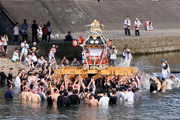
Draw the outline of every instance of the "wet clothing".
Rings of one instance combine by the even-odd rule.
[[[80,103],[80,100],[78,95],[73,95],[75,94],[69,96],[69,97],[71,104],[76,105]]]
[[[167,78],[168,73],[170,73],[170,69],[169,64],[163,63],[162,64],[162,72],[163,78]]]
[[[59,95],[61,96],[58,96],[57,105],[58,107],[62,107],[63,105],[62,100],[64,96],[63,95]]]
[[[7,75],[2,71],[0,72],[1,80],[1,86],[4,86],[5,85],[5,81],[7,77]]]
[[[174,80],[173,78],[174,83],[173,88],[179,88],[179,84],[180,82],[179,78],[175,78]]]
[[[9,73],[7,79],[7,85],[12,84],[8,81],[11,81],[12,83],[13,75],[12,73]]]
[[[134,101],[141,101],[143,99],[141,93],[137,92],[135,92],[134,95]]]
[[[99,102],[100,105],[103,106],[108,106],[110,98],[108,97],[101,97],[100,101]]]
[[[116,98],[121,101],[124,100],[125,95],[124,92],[120,91],[121,92],[116,92],[116,94],[114,94],[118,97]]]
[[[154,82],[150,84],[150,92],[157,91],[157,86]]]
[[[53,103],[52,96],[48,96],[50,97],[47,97],[47,101],[48,105],[53,105]]]
[[[171,90],[172,90],[174,83],[172,80],[168,79],[166,79],[167,86],[166,89]]]
[[[71,104],[71,103],[68,97],[60,96],[59,95],[57,103],[58,107],[64,107],[72,105]]]
[[[45,95],[44,97],[43,93],[37,93],[40,95],[41,101],[44,101],[45,99]]]
[[[102,96],[98,95],[100,96],[96,96],[96,99],[99,101]]]
[[[131,90],[131,92],[127,92],[125,95],[124,100],[127,100],[129,102],[134,102],[134,94]]]
[[[117,98],[116,96],[110,96],[110,99],[109,104],[116,104]]]
[[[8,89],[5,94],[4,97],[7,98],[13,98],[13,94],[12,90]]]

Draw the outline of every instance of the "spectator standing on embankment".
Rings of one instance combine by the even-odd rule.
[[[32,44],[34,42],[38,43],[38,39],[37,35],[38,25],[36,24],[36,20],[33,20],[33,23],[31,27],[32,29]]]
[[[24,19],[24,22],[21,26],[22,34],[22,38],[23,42],[24,40],[28,40],[28,27],[29,27],[27,23],[27,21],[28,20]]]
[[[47,26],[48,32],[47,31],[48,42],[52,41],[51,40],[51,38],[52,26],[50,21],[47,22]]]
[[[21,48],[20,61],[21,62],[23,55],[25,59],[28,53],[29,45],[27,44],[27,40],[24,40],[23,44],[22,42],[21,44]]]
[[[19,36],[19,23],[17,21],[16,25],[13,30],[14,32],[14,44],[18,44]]]
[[[139,19],[137,17],[134,23],[135,27],[135,36],[140,36],[140,32],[139,31],[141,23]]]
[[[131,22],[128,15],[124,21],[124,23],[125,35],[130,36],[131,36],[130,30],[131,24]]]

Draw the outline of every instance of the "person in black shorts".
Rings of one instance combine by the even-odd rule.
[[[7,85],[10,86],[8,85],[12,84],[13,76],[13,68],[10,68],[9,71],[7,78]]]

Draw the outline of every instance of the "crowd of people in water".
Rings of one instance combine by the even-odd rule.
[[[5,67],[1,67],[1,85],[5,85],[5,80],[7,80],[7,84],[9,89],[5,94],[5,98],[13,98],[13,94],[11,90],[12,90],[13,85],[21,90],[21,93],[19,97],[21,100],[36,103],[40,103],[47,100],[48,105],[57,105],[58,107],[74,105],[80,104],[82,102],[91,106],[100,106],[98,105],[107,106],[110,104],[117,104],[117,102],[124,101],[134,102],[135,101],[141,101],[143,98],[139,91],[142,83],[140,73],[136,72],[131,75],[124,77],[120,75],[115,76],[103,75],[98,78],[98,79],[94,77],[90,76],[84,78],[83,75],[78,75],[73,77],[68,77],[68,75],[62,76],[56,78],[52,76],[54,76],[54,69],[51,67],[44,64],[37,69],[31,68],[28,72],[23,69],[19,70],[18,76],[15,77],[15,80],[13,80],[13,68],[10,68],[9,74],[7,75],[4,73]]]
[[[55,69],[49,65],[43,64],[36,69],[31,67],[29,71],[24,70],[26,69],[21,69],[13,81],[13,68],[10,68],[8,76],[4,73],[5,67],[1,67],[1,86],[5,86],[5,80],[9,88],[5,94],[5,98],[13,98],[13,94],[12,90],[13,86],[21,90],[21,94],[19,96],[20,99],[27,102],[40,104],[42,102],[47,101],[47,104],[51,106],[54,105],[58,107],[77,105],[81,103],[87,104],[91,106],[107,106],[111,104],[117,104],[121,102],[125,102],[132,103],[143,100],[143,97],[140,91],[141,91],[145,88],[149,87],[150,92],[154,93],[161,92],[165,92],[174,88],[179,88],[179,80],[174,73],[168,78],[162,78],[155,75],[150,77],[148,74],[141,75],[137,72],[127,76],[115,75],[101,75],[100,77],[96,78],[92,76],[86,77],[82,75],[78,75],[71,77],[68,75],[63,75],[58,77],[54,77],[55,72],[54,71]],[[169,65],[167,64],[167,60],[163,60],[162,66],[163,65],[162,69],[168,69]]]
[[[170,67],[167,59],[162,61],[162,78],[155,74],[151,77],[147,74],[140,75],[138,71],[126,76],[118,75],[101,75],[96,78],[95,76],[91,75],[84,77],[84,75],[74,75],[73,77],[70,75],[60,75],[56,78],[55,71],[58,67],[58,65],[56,61],[56,57],[59,58],[59,46],[53,44],[49,50],[48,59],[45,59],[43,55],[38,59],[36,55],[38,54],[40,50],[37,45],[39,41],[37,39],[37,32],[38,26],[35,21],[33,21],[32,30],[32,39],[33,43],[31,47],[27,42],[27,31],[28,27],[26,19],[22,25],[21,30],[23,33],[23,42],[21,43],[20,56],[19,55],[19,50],[15,49],[12,57],[12,61],[17,64],[21,62],[27,66],[28,66],[30,70],[20,69],[17,76],[13,76],[13,68],[10,68],[8,74],[4,73],[6,68],[2,65],[0,74],[1,78],[1,87],[5,86],[6,82],[9,89],[7,91],[4,96],[6,98],[14,98],[12,90],[14,86],[21,91],[19,98],[23,101],[38,104],[42,102],[47,101],[48,106],[54,106],[61,107],[66,106],[77,105],[81,103],[87,104],[91,106],[107,106],[111,104],[117,104],[121,102],[125,102],[132,103],[142,101],[143,97],[140,91],[143,89],[148,87],[152,93],[165,92],[174,88],[179,88],[179,80],[174,73],[168,79],[168,72],[170,75]],[[128,47],[128,45],[125,45],[122,51],[122,63],[124,67],[130,67],[132,56]],[[115,46],[111,46],[108,50],[108,57],[110,66],[116,66],[117,52]],[[68,59],[64,56],[61,62],[61,66],[80,66],[83,64],[84,57],[82,52],[82,64],[75,57],[71,64]],[[125,34],[130,36],[130,30],[129,32],[130,22],[128,15],[127,18],[124,22],[125,26]],[[137,17],[135,23],[139,26],[136,26],[136,31],[137,37],[139,34],[140,22]],[[72,41],[73,38],[70,31],[66,37],[66,41]],[[51,25],[49,21],[47,24],[50,28],[45,31],[51,33]],[[2,36],[3,41],[8,41],[8,36]],[[47,40],[47,35],[42,37],[42,42]],[[14,44],[18,38],[15,34],[15,39]],[[7,44],[4,44],[3,48],[7,48]],[[16,30],[17,28],[14,28],[14,32],[18,32]],[[4,57],[6,53],[4,50]],[[16,26],[18,27],[18,22]],[[50,35],[49,40],[50,42]]]
[[[107,106],[111,104],[117,104],[121,102],[125,102],[132,103],[143,100],[143,97],[140,91],[147,87],[153,93],[162,92],[166,92],[166,90],[170,90],[174,88],[179,88],[179,80],[174,73],[168,79],[168,73],[170,73],[170,67],[167,59],[162,61],[162,78],[155,75],[150,77],[148,74],[139,75],[141,74],[139,72],[135,72],[130,75],[125,76],[119,75],[102,75],[97,78],[93,76],[88,76],[84,77],[83,75],[78,75],[70,77],[72,75],[63,75],[55,77],[56,62],[54,65],[51,58],[55,59],[55,55],[51,57],[51,53],[55,53],[56,49],[56,45],[53,45],[49,53],[49,63],[42,57],[36,61],[31,61],[29,64],[25,57],[26,65],[30,67],[30,70],[25,70],[24,68],[20,69],[18,74],[14,80],[13,72],[13,68],[10,68],[8,75],[4,72],[6,68],[3,66],[1,69],[1,86],[5,86],[5,80],[9,88],[5,94],[5,98],[13,98],[13,94],[12,90],[13,86],[20,89],[21,93],[19,97],[22,101],[38,104],[47,100],[47,104],[51,106],[54,105],[58,107],[68,106],[75,105],[82,103],[87,104],[91,106]],[[65,56],[60,64],[63,66],[70,65],[68,60]],[[80,66],[80,64],[75,57],[75,59],[71,64],[71,66]],[[122,51],[125,55],[129,50],[126,44]],[[34,49],[37,51],[32,52],[32,58],[38,51],[38,49]],[[22,46],[26,45],[26,41],[24,41]],[[34,47],[37,44],[33,44]],[[20,57],[20,61],[22,60]]]

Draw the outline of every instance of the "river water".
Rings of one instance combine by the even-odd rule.
[[[20,101],[18,97],[19,97],[20,91],[18,88],[13,88],[14,97],[13,101],[8,101],[4,99],[4,94],[8,87],[0,88],[0,119],[34,119],[32,120],[39,119],[67,119],[71,120],[76,119],[82,120],[86,119],[91,120],[101,119],[106,120],[117,119],[117,120],[121,119],[124,120],[128,119],[133,120],[159,120],[180,119],[180,98],[179,89],[174,89],[165,93],[159,93],[153,94],[149,93],[149,91],[144,89],[142,92],[143,96],[143,101],[134,103],[133,105],[129,105],[125,103],[121,103],[117,105],[113,106],[105,107],[98,107],[96,108],[85,105],[82,103],[78,106],[73,106],[68,108],[64,108],[58,109],[55,107],[48,107],[46,102],[40,104],[36,104],[24,103]],[[179,59],[180,61],[180,52],[172,52],[170,53],[165,53],[149,55],[137,56],[133,57],[132,65],[139,68],[141,72],[157,72],[161,77],[161,69],[156,67],[161,67],[161,59],[167,58],[169,62],[170,66],[172,70],[177,71],[180,66]],[[180,78],[179,74],[176,75]],[[146,67],[141,67],[145,65]],[[152,66],[148,68],[147,66]]]

